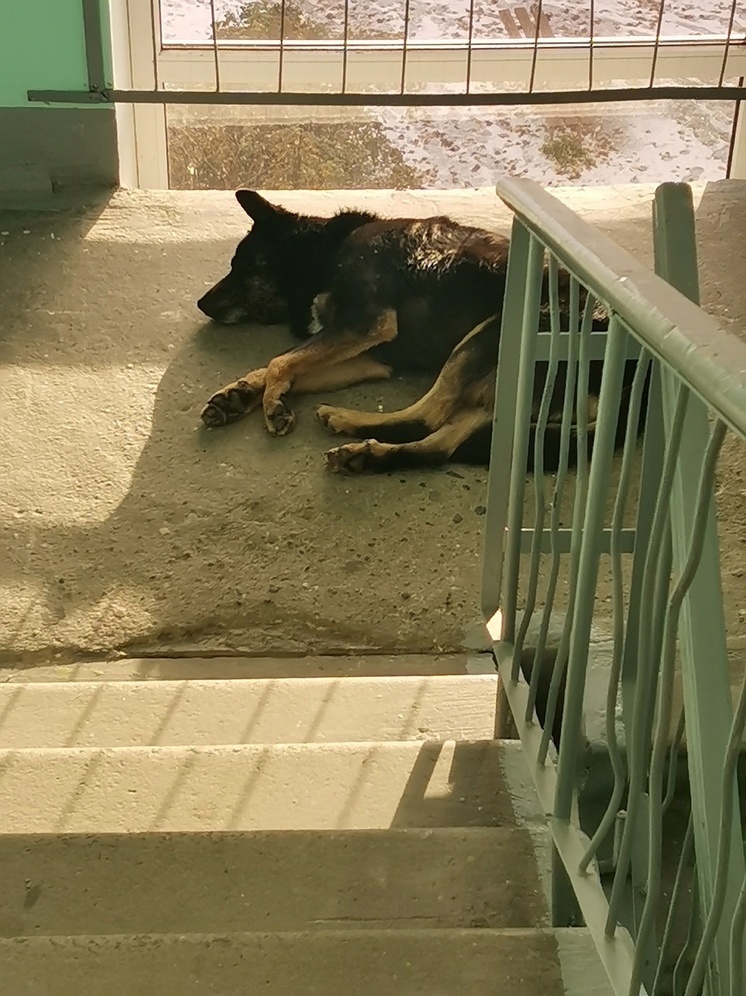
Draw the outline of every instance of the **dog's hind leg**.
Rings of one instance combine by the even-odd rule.
[[[407,443],[423,439],[448,422],[456,413],[465,408],[492,408],[493,402],[499,330],[497,320],[490,318],[476,327],[455,347],[430,390],[416,402],[404,409],[389,413],[364,412],[324,405],[317,408],[317,418],[333,432],[364,439],[373,438],[380,442]]]
[[[475,408],[461,411],[423,439],[412,442],[396,444],[380,442],[374,439],[351,443],[338,447],[327,452],[326,457],[328,467],[335,472],[382,472],[416,467],[435,466],[445,463],[474,436],[478,434],[487,437],[485,431],[491,426],[491,411]],[[487,445],[485,458],[489,449]]]

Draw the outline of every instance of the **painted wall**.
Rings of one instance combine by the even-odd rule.
[[[83,19],[81,0],[0,0],[0,137],[0,189],[4,191],[45,189],[51,191],[58,185],[94,184],[110,186],[116,184],[118,169],[116,127],[112,106],[98,104],[64,105],[43,105],[29,102],[26,95],[29,89],[87,90],[87,76]],[[101,0],[105,39],[105,63],[111,65],[108,25],[108,1]]]
[[[87,89],[85,49],[81,0],[0,0],[0,107],[30,106],[25,96],[28,89]],[[108,40],[108,4],[102,2],[102,15]],[[110,55],[107,50],[105,56],[110,66]]]

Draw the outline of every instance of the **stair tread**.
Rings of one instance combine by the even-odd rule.
[[[534,929],[510,930],[427,930],[357,930],[310,932],[246,933],[222,935],[123,935],[0,939],[0,962],[3,966],[4,989],[16,996],[68,996],[72,991],[78,996],[151,996],[155,992],[194,996],[212,993],[222,996],[243,996],[254,991],[282,996],[349,996],[350,991],[359,996],[464,996],[564,996],[555,931]]]
[[[523,765],[515,743],[498,741],[437,741],[415,742],[192,747],[151,747],[0,750],[0,833],[87,832],[355,828],[402,826],[481,826],[516,825],[510,789],[510,766]]]
[[[0,685],[0,748],[160,746],[267,743],[344,742],[378,740],[475,739],[494,735],[497,691],[497,675],[333,678],[217,679],[140,681],[31,682]]]
[[[299,831],[202,834],[0,835],[0,866],[6,869],[0,900],[0,934],[97,934],[308,929],[312,928],[444,926],[516,927],[540,924],[547,914],[529,831],[514,828],[447,828],[431,830],[401,829],[363,831]]]

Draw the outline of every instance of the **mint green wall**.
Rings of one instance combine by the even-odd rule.
[[[87,81],[81,0],[0,0],[0,107],[30,107],[25,94],[30,89],[87,89]],[[102,0],[102,15],[108,40],[108,4]],[[110,66],[109,52],[105,59]]]

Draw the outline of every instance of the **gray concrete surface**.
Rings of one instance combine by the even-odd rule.
[[[291,744],[197,747],[84,748],[0,750],[0,833],[120,833],[276,830],[374,829],[391,827],[510,826],[516,821],[503,764],[523,763],[517,741],[476,741]]]
[[[289,342],[281,330],[216,328],[202,322],[193,302],[224,269],[245,222],[230,193],[184,192],[127,193],[87,210],[0,214],[0,309],[6,320],[0,351],[3,385],[0,407],[0,664],[59,663],[120,653],[244,653],[269,656],[378,651],[416,653],[459,651],[466,626],[476,617],[486,472],[463,468],[347,480],[327,474],[321,457],[329,439],[312,417],[320,398],[299,400],[296,432],[286,439],[269,439],[257,417],[211,434],[199,428],[198,411],[211,390],[264,360]],[[746,311],[746,184],[734,182],[696,189],[704,305],[727,325],[743,331]],[[358,204],[391,214],[447,212],[506,231],[510,216],[489,190],[463,193],[293,193],[277,198],[292,206],[329,213],[343,204]],[[643,259],[650,259],[651,187],[559,191],[562,199]],[[744,637],[743,569],[746,529],[742,452],[728,448],[719,493],[729,633],[734,640]],[[399,382],[358,388],[334,396],[344,405],[393,407],[412,397],[421,384]]]
[[[557,932],[526,930],[507,931],[493,930],[457,930],[343,931],[258,934],[79,937],[70,939],[49,937],[0,940],[0,979],[4,991],[19,996],[138,996],[245,996],[259,992],[271,996],[403,996],[565,996],[557,953]]]
[[[539,883],[531,838],[527,830],[512,828],[389,829],[376,831],[252,833],[121,834],[102,836],[0,836],[0,860],[5,871],[0,903],[0,936],[175,933],[250,931],[330,930],[366,927],[381,930],[421,927],[515,928],[547,923],[547,906]]]
[[[357,677],[190,681],[30,683],[26,685],[0,684],[0,746],[11,749],[68,747],[201,746],[228,744],[459,740],[488,739],[495,735],[497,674],[490,676]]]

